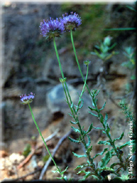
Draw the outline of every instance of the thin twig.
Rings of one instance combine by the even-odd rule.
[[[64,140],[72,133],[72,129],[60,139],[57,144],[53,151],[52,156],[54,158],[56,152]],[[42,179],[44,175],[47,170],[48,167],[52,160],[51,157],[50,157],[44,166],[39,177],[39,180],[43,180]]]
[[[37,150],[43,146],[43,143],[42,143],[38,146],[36,146],[36,148],[32,150],[30,154],[26,157],[24,161],[19,164],[17,168],[19,169],[25,165],[25,164],[29,162],[33,155],[35,154],[36,150]],[[46,142],[52,139],[57,133],[59,129],[56,130],[56,131],[45,139],[44,138],[45,142]]]
[[[38,167],[37,169],[29,173],[27,173],[27,174],[22,176],[15,179],[12,180],[14,181],[18,181],[18,180],[26,178],[28,176],[32,175],[36,173],[42,169],[42,167]]]

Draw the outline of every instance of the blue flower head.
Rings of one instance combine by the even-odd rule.
[[[71,14],[69,15],[66,13],[62,15],[63,17],[62,21],[65,27],[65,30],[68,31],[73,30],[73,31],[78,27],[81,25],[81,19],[78,14],[71,12]]]
[[[50,19],[46,21],[44,19],[43,22],[40,23],[41,35],[44,35],[42,36],[47,38],[45,39],[51,39],[55,37],[60,37],[60,36],[64,31],[65,27],[64,29],[64,25],[60,17],[58,20],[58,18],[54,19],[53,20],[50,16]]]
[[[21,96],[20,97],[21,103],[23,104],[27,104],[31,103],[34,99],[35,93],[34,95],[31,91],[31,93],[27,95],[25,94]]]

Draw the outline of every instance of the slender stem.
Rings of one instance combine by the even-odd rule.
[[[85,79],[83,87],[81,94],[79,98],[81,99],[82,96],[84,92],[87,80],[88,76],[89,65],[87,65],[87,66],[86,79]]]
[[[64,177],[63,177],[61,172],[53,158],[51,154],[45,141],[39,128],[33,114],[30,104],[28,103],[29,108],[34,122],[39,133],[39,135],[40,135],[47,150],[53,162],[61,176],[63,180],[65,180]]]
[[[64,78],[65,80],[64,76],[61,64],[58,52],[55,40],[55,37],[53,40],[54,44],[54,46],[57,58],[59,66],[63,80]],[[68,88],[66,82],[64,82],[65,84],[66,89],[67,93],[68,96],[71,104],[72,104],[71,96],[70,96]],[[74,106],[73,108],[74,112],[75,112]]]
[[[55,43],[55,39],[54,37],[53,41],[56,54],[59,66],[63,80],[64,78],[64,76],[61,64],[59,57],[59,55],[57,50],[56,41]]]
[[[91,158],[89,150],[88,152],[87,149],[86,140],[85,142],[83,131],[80,124],[78,119],[75,120],[78,120],[78,123],[77,124],[79,128],[80,132],[82,136],[82,142],[85,148],[86,152],[87,158],[92,165],[92,167],[95,173],[96,176],[97,174],[97,176],[101,181],[102,178],[100,174],[98,172],[95,167],[95,165],[92,158]],[[85,89],[86,83],[88,77],[88,73],[89,65],[87,65],[86,80],[85,78],[84,83],[82,91],[79,98],[78,104],[79,102],[80,101]],[[78,113],[78,110],[77,111]]]
[[[74,53],[75,57],[78,67],[79,70],[82,77],[83,81],[85,81],[84,77],[79,64],[78,57],[77,56],[75,47],[74,43],[72,30],[70,30],[71,41],[72,43]],[[87,89],[90,95],[92,96],[92,95],[89,88],[88,87],[87,83],[86,85]]]

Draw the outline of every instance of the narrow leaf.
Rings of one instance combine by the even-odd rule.
[[[89,147],[91,142],[91,140],[88,134],[87,137],[88,141],[86,145],[88,147]]]
[[[70,137],[68,137],[70,141],[76,143],[80,143],[80,141],[78,140],[73,139]]]
[[[90,114],[96,117],[98,117],[98,115],[91,112],[89,112]]]
[[[119,138],[115,138],[114,141],[115,142],[117,140],[121,140],[123,138],[124,134],[124,131],[120,136]]]
[[[108,149],[109,148],[105,148],[102,152],[96,154],[93,158],[93,159],[100,155],[102,156]]]
[[[71,124],[77,124],[79,122],[76,122],[70,121]]]
[[[77,174],[83,173],[87,172],[85,170],[80,170]]]
[[[70,107],[73,108],[73,102]]]
[[[99,164],[101,168],[106,167],[106,166],[110,160],[112,156],[110,151],[109,150],[101,160],[101,164],[99,161]]]
[[[99,127],[92,127],[95,129],[99,130],[103,130],[103,128]]]
[[[68,168],[68,166],[64,169],[66,170],[61,171],[62,176],[67,170]]]
[[[87,152],[91,152],[92,148],[92,144],[87,150]]]
[[[103,124],[104,123],[106,125],[108,118],[108,114],[106,112],[104,120]]]
[[[110,167],[110,168],[114,168],[114,166],[119,165],[121,165],[121,163],[119,162],[115,163],[113,163]]]
[[[84,174],[87,174],[83,177],[87,178],[91,175],[93,174],[89,171]]]
[[[109,133],[110,131],[110,129],[107,123],[107,127],[106,132]]]
[[[72,126],[71,127],[76,133],[80,133],[80,130]]]
[[[89,167],[89,164],[85,163],[82,164],[77,166],[74,170],[86,167]]]
[[[104,119],[102,114],[99,114],[98,119],[99,117],[100,122],[103,123],[103,119]]]
[[[99,111],[103,110],[105,107],[106,103],[105,101],[101,109],[99,109]]]
[[[92,111],[96,111],[96,109],[88,106],[88,108]]]
[[[93,126],[93,124],[90,124],[90,125],[87,131],[86,132],[87,134],[92,130]]]
[[[110,142],[106,141],[99,141],[98,144],[110,145]]]
[[[69,113],[68,112],[69,116],[71,116],[73,119],[73,115]]]
[[[123,31],[136,30],[136,28],[128,27],[130,28],[116,28],[104,29],[104,30],[117,31]]]
[[[134,8],[130,6],[125,6],[131,10],[135,11],[136,13],[136,9],[134,9]]]
[[[96,92],[96,96],[99,94],[100,90],[99,90],[97,91]]]
[[[72,152],[74,155],[75,156],[79,158],[86,157],[85,153],[84,155],[80,155],[76,153]]]
[[[78,101],[78,106],[80,110],[82,108],[84,103],[83,99],[80,99],[79,103]]]
[[[118,146],[120,149],[128,145],[129,147],[129,145],[133,145],[134,141],[129,141],[120,146]]]
[[[94,179],[99,180],[99,178],[95,175],[91,175]]]

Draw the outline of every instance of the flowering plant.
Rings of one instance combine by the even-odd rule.
[[[74,156],[78,158],[85,157],[86,161],[85,163],[76,167],[79,171],[78,174],[85,173],[82,180],[86,180],[90,177],[97,180],[103,180],[108,179],[108,174],[114,174],[116,178],[124,180],[129,178],[134,175],[128,172],[127,164],[129,163],[129,156],[125,160],[123,157],[123,153],[122,149],[128,145],[132,145],[134,141],[129,141],[121,145],[117,145],[115,141],[120,141],[124,136],[124,132],[117,138],[113,139],[110,132],[110,127],[108,124],[108,115],[103,116],[101,112],[105,107],[105,102],[101,109],[97,106],[97,97],[99,93],[99,90],[90,90],[87,84],[88,73],[90,61],[85,61],[84,63],[86,66],[87,71],[86,72],[86,77],[83,76],[77,56],[73,38],[73,33],[81,24],[81,19],[78,14],[71,12],[71,14],[66,14],[62,15],[62,17],[54,19],[51,18],[47,21],[43,20],[40,24],[41,35],[47,39],[53,39],[54,46],[62,78],[59,79],[62,84],[63,89],[65,94],[67,103],[71,112],[70,116],[74,119],[69,122],[73,125],[71,127],[74,132],[78,134],[78,138],[74,139],[69,137],[70,141],[82,144],[84,148],[84,154],[78,154],[73,152]],[[78,66],[79,71],[83,80],[83,87],[78,100],[77,105],[74,105],[66,82],[67,78],[65,78],[61,64],[56,44],[55,38],[66,32],[70,32],[70,36],[74,53],[75,55],[76,62]],[[79,112],[83,105],[82,97],[86,89],[87,88],[90,97],[92,102],[88,109],[90,114],[98,118],[101,124],[101,127],[94,127],[92,123],[90,125],[88,129],[84,130],[79,120]],[[92,134],[92,129],[100,130],[106,135],[107,139],[106,141],[100,141],[97,143],[106,146],[101,152],[96,154],[95,156],[91,157],[91,153],[92,149],[91,140],[89,135],[90,131]],[[56,171],[62,176],[59,178],[65,181],[69,179],[63,175],[67,169],[61,171],[57,165],[48,148],[44,140],[37,124],[34,117],[30,104],[34,98],[34,94],[30,92],[30,95],[23,95],[20,97],[23,104],[28,104],[35,124],[42,139],[51,158],[57,169]],[[96,49],[94,53],[93,53],[105,61],[109,58],[115,54],[107,52],[114,48],[115,44],[111,46],[111,37],[109,36],[104,39],[104,41],[100,46],[96,46],[100,53]],[[113,156],[117,158],[116,163],[112,163],[109,167],[108,164]],[[96,165],[95,158],[99,156],[103,156],[100,161]]]

